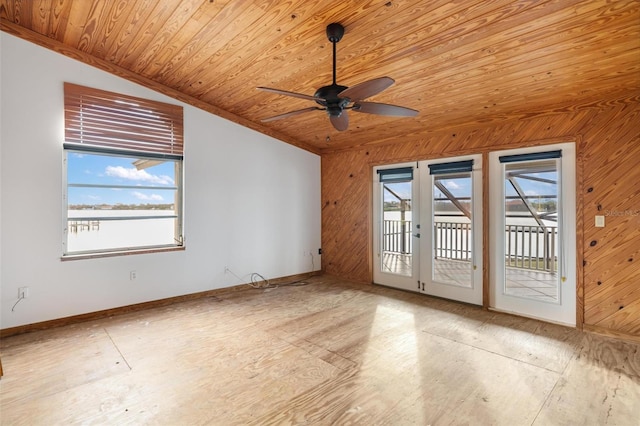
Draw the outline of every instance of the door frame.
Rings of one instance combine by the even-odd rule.
[[[415,161],[392,164],[387,164],[373,167],[371,187],[373,191],[372,204],[373,239],[372,243],[373,253],[373,269],[372,273],[373,283],[405,290],[417,292],[419,288],[419,270],[420,266],[419,258],[420,254],[419,233],[419,224],[416,219],[420,219],[418,198],[420,193],[419,184],[419,176],[418,163]],[[382,234],[382,204],[383,200],[381,196],[379,176],[377,171],[408,167],[413,168],[412,190],[411,198],[412,202],[412,227],[411,231],[412,237],[412,276],[406,276],[398,274],[384,273],[381,268],[382,254],[380,245]]]
[[[492,208],[489,216],[490,236],[490,247],[497,249],[497,255],[489,256],[490,281],[489,286],[489,309],[575,327],[577,323],[578,300],[577,291],[579,287],[577,237],[579,216],[576,186],[579,177],[576,154],[576,143],[571,140],[559,143],[507,149],[489,152],[489,198]],[[541,305],[532,306],[532,300],[500,293],[500,289],[504,282],[504,260],[497,259],[505,253],[504,230],[504,168],[499,162],[499,157],[505,155],[524,154],[549,151],[562,150],[560,162],[561,181],[559,188],[562,200],[561,229],[563,244],[563,264],[558,271],[564,278],[560,284],[560,303],[536,302]]]
[[[421,221],[423,225],[424,237],[420,239],[420,272],[421,292],[434,296],[477,305],[483,305],[484,284],[483,243],[483,224],[484,220],[483,213],[483,154],[474,154],[461,156],[443,157],[419,162],[420,188],[420,203]],[[433,232],[433,219],[432,208],[427,203],[433,204],[433,180],[428,165],[462,161],[473,160],[473,167],[471,172],[472,182],[472,254],[471,287],[460,287],[450,284],[437,282],[432,279],[433,274],[432,267],[434,237]],[[428,218],[423,217],[427,212],[431,212]]]

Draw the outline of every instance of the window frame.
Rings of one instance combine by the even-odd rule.
[[[64,82],[65,96],[65,141],[63,145],[63,170],[62,255],[61,260],[68,260],[185,250],[184,227],[184,196],[183,111],[182,107],[76,85]],[[174,183],[171,187],[131,185],[132,188],[171,190],[174,196],[174,209],[171,215],[163,216],[157,219],[174,219],[173,244],[134,244],[124,247],[69,251],[70,220],[69,215],[69,188],[75,186],[84,186],[82,182],[69,182],[68,170],[69,164],[69,156],[73,153],[110,157],[123,157],[155,161],[170,162],[174,164]],[[103,108],[123,108],[117,110],[115,114],[126,117],[123,121],[106,119],[107,125],[96,129],[94,122],[89,124],[93,126],[87,133],[88,137],[84,140],[82,131],[78,133],[78,128],[82,129],[82,108],[76,106],[82,102],[77,100],[84,89],[92,102],[98,102],[88,106],[94,111]],[[136,110],[144,109],[143,114],[152,116],[151,121],[156,123],[160,127],[149,130],[155,135],[148,135],[145,130],[147,126],[142,125],[143,130],[131,134],[131,150],[127,139],[116,136],[123,126],[128,133],[131,128],[126,124],[127,120],[136,120],[135,113],[129,117],[124,110],[132,105]],[[128,189],[129,185],[87,184],[91,187]],[[116,218],[104,216],[108,221],[129,220],[124,216]],[[152,216],[134,220],[155,220]],[[101,217],[97,209],[93,218]],[[158,106],[158,110],[153,109],[154,104]],[[98,121],[104,118],[98,115]],[[167,129],[165,134],[162,128]]]

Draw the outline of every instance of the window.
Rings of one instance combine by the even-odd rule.
[[[65,83],[65,141],[64,145],[65,179],[64,256],[102,254],[175,248],[183,246],[182,199],[183,127],[183,112],[182,107]]]

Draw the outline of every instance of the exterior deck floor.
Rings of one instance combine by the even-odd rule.
[[[521,297],[550,302],[557,302],[558,288],[558,277],[556,273],[512,267],[506,267],[506,283],[505,288],[506,294]],[[465,261],[442,259],[436,259],[434,275],[437,281],[467,287],[470,279],[470,263]],[[386,252],[383,255],[383,272],[411,276],[412,255],[408,254],[401,254]]]

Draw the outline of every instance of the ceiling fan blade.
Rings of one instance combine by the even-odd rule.
[[[257,89],[282,95],[300,98],[314,101],[321,100],[323,99],[313,96],[298,93],[294,92],[286,91],[278,89],[263,87],[257,87]]]
[[[390,86],[396,81],[389,77],[381,77],[375,79],[369,80],[348,88],[337,94],[341,98],[349,98],[352,102],[356,102],[365,99],[381,92]]]
[[[323,110],[323,108],[315,107],[311,107],[307,108],[293,111],[278,115],[262,119],[260,120],[263,122],[268,122],[294,116],[305,113],[311,111],[319,110]]]
[[[368,102],[360,102],[355,104],[354,103],[352,110],[364,113],[375,114],[389,116],[393,116],[410,117],[418,115],[419,111],[404,107],[382,103]]]
[[[349,124],[349,120],[348,115],[346,110],[343,110],[340,116],[335,116],[331,115],[330,120],[332,124],[336,130],[341,131],[347,130]]]

